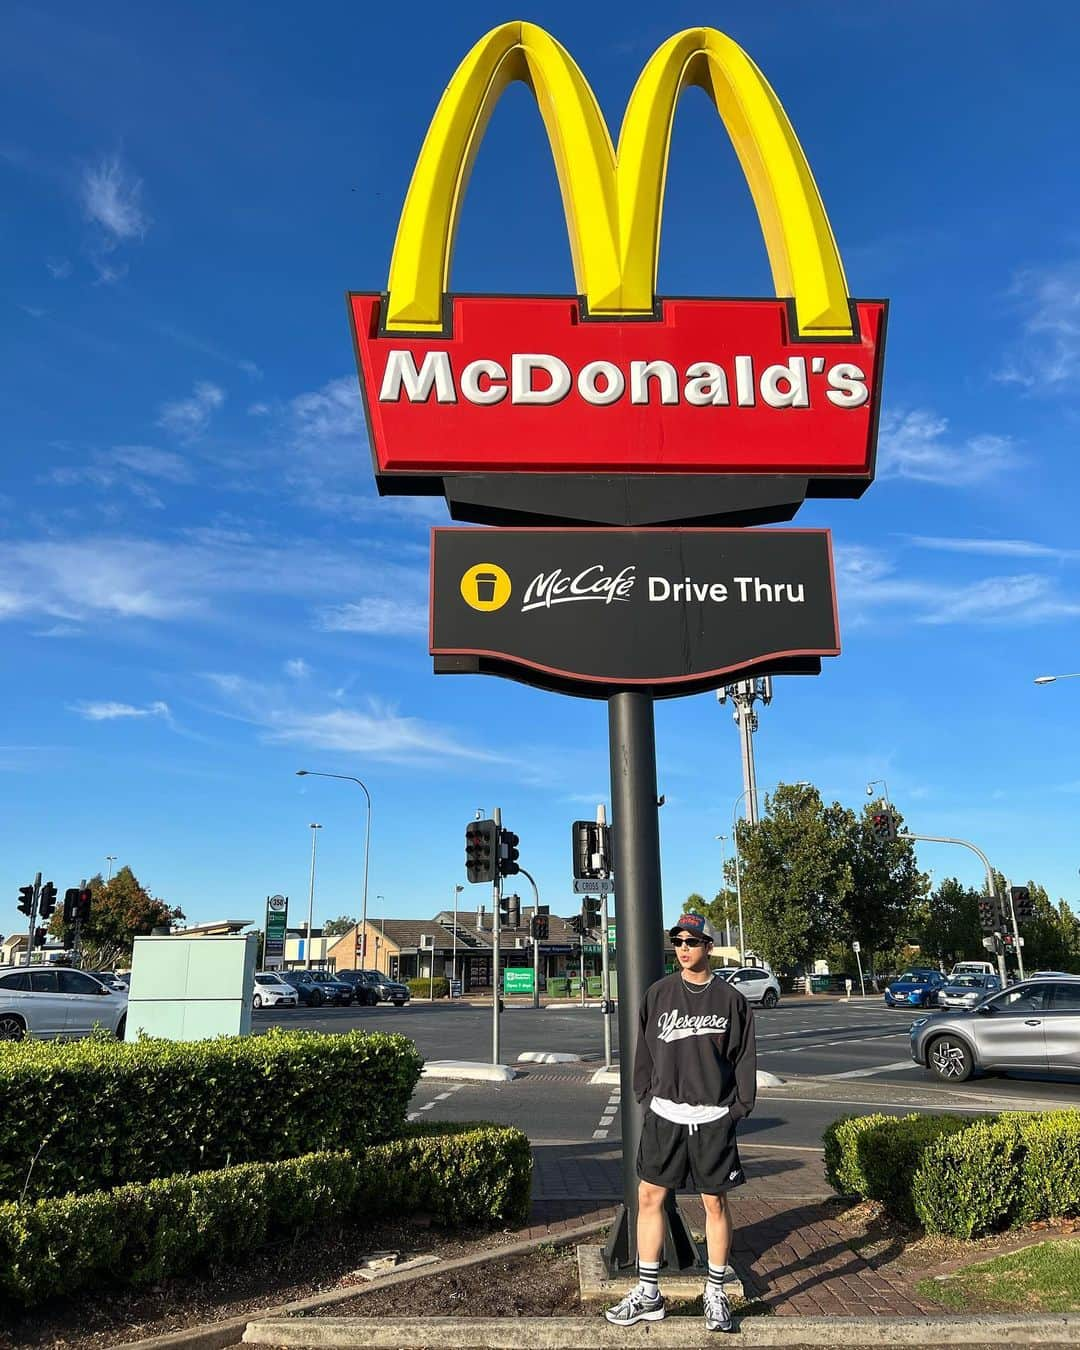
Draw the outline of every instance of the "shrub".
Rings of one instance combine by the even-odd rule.
[[[523,1218],[528,1205],[531,1159],[527,1138],[518,1130],[479,1124],[412,1130],[407,1137],[368,1147],[357,1153],[321,1152],[273,1163],[250,1163],[192,1175],[124,1185],[113,1190],[0,1205],[0,1293],[25,1307],[87,1288],[139,1286],[234,1261],[277,1237],[298,1237],[326,1222],[390,1211],[401,1215],[419,1207],[448,1223]]]
[[[1001,1226],[1014,1209],[1020,1188],[1020,1132],[1015,1117],[973,1121],[963,1131],[940,1137],[925,1150],[912,1180],[912,1202],[915,1213],[928,1232],[945,1233],[965,1238],[983,1234]]]
[[[26,1042],[5,1047],[0,1059],[0,1200],[52,1196],[87,1193],[130,1181],[140,1182],[247,1162],[269,1162],[317,1151],[355,1149],[399,1134],[423,1062],[413,1043],[403,1036],[354,1032],[334,1037],[304,1032],[272,1032],[265,1036],[182,1043],[146,1039],[132,1044],[109,1042]]]
[[[880,1114],[864,1116],[848,1116],[839,1118],[828,1126],[823,1137],[826,1181],[840,1194],[865,1198],[869,1195],[868,1184],[859,1151],[859,1140],[864,1133],[887,1121],[890,1117]]]
[[[1003,1113],[1001,1122],[1014,1124],[1019,1131],[1023,1155],[1015,1219],[1018,1224],[1046,1218],[1071,1215],[1080,1212],[1080,1110],[1063,1110],[1036,1114]]]
[[[444,977],[435,977],[433,981],[428,978],[416,978],[405,981],[413,999],[429,999],[433,995],[435,999],[449,998],[449,979]]]
[[[970,1120],[957,1116],[912,1114],[902,1118],[889,1117],[859,1135],[856,1146],[866,1183],[866,1196],[883,1204],[888,1211],[903,1222],[913,1224],[917,1218],[913,1200],[913,1180],[925,1150],[939,1138],[958,1134],[970,1127]]]

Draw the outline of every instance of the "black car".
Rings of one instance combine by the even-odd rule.
[[[310,1006],[321,1006],[325,1004],[343,1005],[347,1006],[353,1002],[354,992],[351,985],[340,981],[324,972],[304,969],[281,972],[283,978],[295,988],[301,1003]]]
[[[400,982],[392,980],[383,973],[376,971],[362,971],[360,974],[368,977],[376,993],[378,1001],[385,1002],[391,1002],[398,1007],[404,1006],[410,999],[410,992],[408,986]]]
[[[375,980],[370,972],[358,970],[344,970],[336,973],[335,979],[349,984],[353,991],[354,1001],[357,1005],[366,1006],[375,1006],[380,1000]]]

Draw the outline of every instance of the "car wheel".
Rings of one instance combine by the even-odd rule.
[[[763,995],[762,1000],[763,1007],[771,1009],[775,1007],[779,1000],[778,996],[775,990],[771,989],[767,989]]]
[[[404,1006],[405,1000],[393,1000],[394,1006],[400,1008]]]
[[[253,1005],[255,1009],[260,1009],[262,1006],[262,999],[259,994],[255,994],[253,998]]]
[[[321,990],[316,990],[312,992],[311,1001],[311,1006],[317,1007],[321,1007],[325,1001],[324,996]]]
[[[21,1019],[14,1015],[0,1016],[0,1041],[20,1041],[24,1039],[26,1032],[25,1026]]]
[[[126,1030],[126,1016],[120,1019],[115,1032],[115,1036],[117,1040],[121,1041],[124,1039]]]
[[[928,1064],[932,1071],[938,1078],[952,1082],[963,1082],[970,1078],[974,1069],[974,1062],[971,1053],[962,1041],[952,1036],[944,1035],[935,1039],[929,1047]]]

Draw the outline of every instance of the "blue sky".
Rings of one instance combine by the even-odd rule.
[[[524,16],[549,28],[579,60],[614,126],[644,59],[672,31],[705,21],[745,45],[783,99],[817,176],[855,295],[892,299],[879,479],[860,502],[810,502],[797,520],[834,529],[845,653],[817,679],[781,679],[757,737],[759,783],[812,779],[828,797],[861,806],[867,779],[884,777],[912,829],[975,839],[1002,870],[1077,901],[1080,682],[1035,688],[1033,675],[1079,668],[1080,550],[1076,540],[1080,279],[1074,61],[1080,14],[1062,5],[981,3],[881,5],[536,4],[525,16],[489,4],[381,7],[325,2],[313,7],[231,4],[17,4],[7,9],[0,52],[0,198],[3,479],[0,483],[0,697],[8,714],[0,742],[0,931],[17,928],[16,889],[40,869],[63,890],[116,856],[191,918],[260,917],[265,894],[280,890],[306,906],[311,821],[322,823],[316,917],[358,910],[364,798],[350,785],[293,777],[300,766],[361,776],[375,797],[370,913],[425,915],[446,904],[462,872],[462,830],[476,809],[500,805],[548,902],[569,913],[569,823],[608,796],[605,707],[486,678],[432,676],[425,634],[427,527],[446,518],[440,501],[378,500],[373,487],[343,301],[345,289],[382,289],[411,166],[442,87],[473,40],[499,21]],[[459,290],[572,292],[568,246],[550,157],[534,105],[518,87],[501,104],[475,163],[452,280]],[[676,120],[660,270],[661,293],[772,294],[758,225],[723,129],[700,91],[691,91]],[[735,726],[711,695],[663,702],[657,709],[666,910],[718,883],[719,845],[741,786]],[[960,850],[925,848],[923,866],[978,882],[978,865]]]

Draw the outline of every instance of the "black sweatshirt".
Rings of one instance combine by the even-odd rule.
[[[634,1070],[634,1093],[640,1103],[653,1096],[688,1105],[728,1106],[733,1120],[745,1117],[753,1108],[756,1096],[756,1052],[753,1016],[746,999],[723,978],[715,976],[706,987],[689,987],[678,970],[653,984],[647,991],[642,1005]]]

